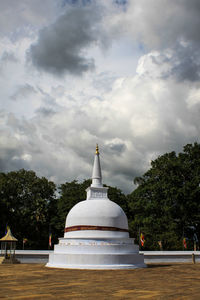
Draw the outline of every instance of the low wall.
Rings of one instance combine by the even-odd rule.
[[[46,250],[17,250],[15,251],[16,257],[21,263],[47,263],[49,258],[49,254],[54,251]]]
[[[139,251],[141,252],[139,253],[144,255],[144,261],[146,264],[161,263],[192,263],[195,258],[195,263],[200,263],[200,251]],[[22,263],[47,263],[49,258],[49,254],[53,252],[53,250],[16,250],[16,258]]]
[[[140,251],[141,254],[144,254],[144,260],[146,264],[159,263],[191,263],[195,261],[196,263],[200,263],[200,251]]]

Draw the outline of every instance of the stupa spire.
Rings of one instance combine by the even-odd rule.
[[[98,145],[97,143],[96,148],[95,156],[94,160],[92,176],[92,182],[91,187],[100,187],[104,186],[102,184],[102,180],[101,167],[100,163],[99,150]]]
[[[102,181],[102,177],[100,161],[98,143],[96,146],[96,150],[94,160],[92,176],[92,182],[90,186],[86,189],[87,195],[87,200],[100,200],[100,199],[104,200],[108,200],[107,193],[108,188],[103,186]]]

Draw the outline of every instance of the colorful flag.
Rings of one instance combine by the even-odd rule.
[[[186,238],[183,238],[183,246],[186,250],[187,246]]]
[[[162,248],[162,241],[158,241],[159,247],[160,245],[160,251]]]
[[[23,244],[24,244],[29,240],[27,238],[23,238]]]
[[[52,245],[52,234],[49,234],[49,247],[53,246]]]
[[[142,247],[143,247],[145,242],[144,235],[142,232],[140,235],[140,242]]]

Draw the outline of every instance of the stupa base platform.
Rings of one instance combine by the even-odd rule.
[[[99,269],[104,270],[121,269],[130,269],[145,268],[146,266],[145,264],[131,265],[132,264],[128,265],[62,265],[60,264],[56,265],[52,265],[48,263],[46,266],[46,267],[53,268],[73,269],[86,269],[97,270]]]
[[[138,252],[138,246],[134,244],[134,239],[129,238],[123,239],[77,239],[61,238],[58,245],[55,245],[54,252],[49,255],[49,261],[45,266],[52,268],[58,268],[81,269],[130,269],[143,268],[147,266],[144,263],[144,256]]]

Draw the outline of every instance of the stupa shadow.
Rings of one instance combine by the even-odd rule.
[[[161,268],[166,267],[170,267],[173,265],[171,264],[146,264],[147,268],[158,268],[163,267]]]

